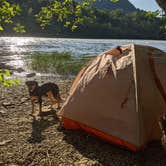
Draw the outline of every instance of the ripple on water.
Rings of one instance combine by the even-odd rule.
[[[30,54],[34,52],[57,52],[55,51],[62,52],[71,52],[74,56],[87,55],[95,55],[112,48],[118,45],[124,45],[132,43],[151,46],[156,47],[162,50],[166,51],[166,41],[148,40],[130,40],[108,39],[80,39],[58,38],[45,38],[25,37],[0,37],[0,55],[1,57],[0,62],[4,62],[10,65],[17,67],[21,67],[27,70],[27,67],[25,63],[25,57]]]

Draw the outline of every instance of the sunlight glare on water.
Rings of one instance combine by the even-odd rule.
[[[16,38],[10,38],[8,42],[10,43],[9,47],[9,51],[15,53],[19,53],[28,51],[26,47],[23,46],[29,45],[32,41],[33,43],[33,38],[28,38],[18,37],[20,38],[14,37]]]
[[[33,42],[34,39],[33,38],[15,37],[2,37],[1,39],[0,37],[0,41],[1,49],[0,47],[1,62],[4,62],[9,65],[14,66],[17,68],[25,68],[25,64],[23,58],[25,55],[24,53],[28,51],[29,51],[28,45]]]
[[[86,55],[91,56],[97,55],[105,51],[117,46],[125,45],[133,43],[135,44],[146,45],[152,46],[160,49],[164,51],[166,51],[166,41],[148,40],[134,40],[122,39],[124,40],[118,39],[83,39],[61,38],[48,38],[26,37],[0,37],[0,53],[1,57],[0,62],[4,62],[10,65],[14,66],[18,68],[21,67],[25,69],[26,67],[24,62],[26,57],[34,53],[34,52],[37,53],[41,52],[46,54],[43,55],[48,55],[48,53],[57,52],[71,52],[72,55],[77,56],[82,56]]]
[[[166,42],[164,41],[144,40],[130,40],[122,39],[124,40],[114,39],[81,39],[61,38],[45,38],[25,37],[0,37],[0,46],[1,44],[0,50],[0,54],[5,53],[12,55],[10,54],[15,54],[15,53],[19,54],[23,53],[42,52],[56,52],[54,51],[63,52],[70,52],[74,55],[76,56],[83,55],[93,55],[98,54],[109,49],[118,45],[124,45],[133,43],[137,44],[148,45],[156,47],[165,51],[166,51],[166,47],[165,46]]]

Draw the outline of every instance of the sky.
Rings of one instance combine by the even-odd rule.
[[[137,8],[139,8],[145,10],[151,11],[155,11],[159,9],[160,11],[161,9],[158,5],[155,0],[128,0]]]

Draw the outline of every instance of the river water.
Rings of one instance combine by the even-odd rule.
[[[4,62],[8,64],[13,66],[25,68],[25,64],[23,59],[25,59],[25,56],[34,52],[47,52],[45,53],[58,51],[59,52],[70,52],[75,56],[85,55],[91,56],[95,55],[112,48],[119,45],[126,45],[131,43],[152,46],[160,49],[164,51],[166,51],[166,41],[144,40],[130,40],[108,39],[81,39],[59,38],[47,38],[25,37],[0,37],[0,53],[1,57],[0,62]]]

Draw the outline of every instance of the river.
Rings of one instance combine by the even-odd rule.
[[[8,64],[13,66],[25,68],[25,64],[23,59],[29,54],[36,52],[56,52],[54,51],[63,52],[70,52],[75,56],[86,55],[91,56],[95,55],[112,48],[119,45],[126,45],[131,43],[152,46],[160,49],[164,51],[166,51],[166,41],[146,40],[130,40],[108,39],[82,39],[60,38],[47,38],[25,37],[0,37],[0,53],[1,57],[0,62],[4,62]]]

